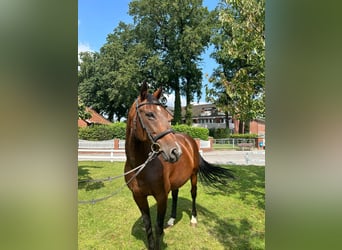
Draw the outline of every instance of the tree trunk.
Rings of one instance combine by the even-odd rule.
[[[179,83],[176,87],[175,85],[175,96],[174,111],[174,115],[173,124],[180,124],[182,123],[181,112],[181,103],[180,90]]]
[[[229,116],[228,111],[223,112],[225,113],[226,128],[227,131],[229,131]]]
[[[191,126],[193,122],[192,121],[192,108],[191,104],[187,104],[186,109],[185,117],[185,121],[187,125]]]
[[[185,121],[187,125],[191,126],[192,124],[192,108],[191,104],[192,98],[191,93],[189,88],[187,87],[186,90],[186,100]],[[187,86],[188,86],[189,80],[188,78],[187,81]]]
[[[239,132],[237,133],[241,134],[244,134],[244,122],[240,120],[239,121]]]
[[[244,124],[244,133],[249,133],[250,131],[250,122],[248,119]]]
[[[114,122],[114,119],[113,121],[114,117],[114,112],[112,109],[108,114],[108,120],[112,122]]]

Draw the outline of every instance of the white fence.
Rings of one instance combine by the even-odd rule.
[[[111,139],[113,140],[96,141],[80,140],[78,142],[78,148],[93,148],[91,149],[98,148],[109,148],[113,149],[115,148],[114,143],[115,139]],[[119,148],[125,149],[125,140],[118,140],[119,142]]]
[[[210,150],[213,142],[217,144],[215,145],[226,144],[235,145],[235,148],[245,150],[240,146],[248,143],[251,145],[255,145],[255,139],[230,139],[220,139],[208,141],[198,140],[196,141],[200,147],[199,153],[203,156],[205,156],[206,160],[213,163],[232,164],[242,164],[265,165],[265,150],[256,150],[251,151],[249,150],[244,152],[233,150],[224,151],[218,150]],[[115,140],[99,141],[93,141],[79,140],[78,145],[78,160],[82,161],[86,160],[95,161],[126,161],[125,148],[125,141],[123,140],[113,139]]]
[[[96,141],[79,140],[78,145],[78,160],[109,160],[112,162],[115,160],[119,160],[126,161],[125,150],[125,140],[112,139],[114,140]]]
[[[125,140],[113,139],[114,140],[96,141],[78,140],[78,160],[109,160],[112,162],[115,160],[119,160],[126,161],[125,150]],[[200,153],[207,149],[211,149],[211,145],[210,141],[199,140],[200,149]]]
[[[125,150],[125,140],[113,139],[112,140],[98,141],[78,140],[78,160],[111,160],[109,161],[119,160],[126,161]],[[255,147],[256,140],[254,139],[224,138],[226,139],[212,139],[207,141],[196,139],[198,144],[200,148],[200,153],[207,151],[212,151],[212,144],[221,145],[230,145],[232,149],[250,150]]]
[[[214,139],[213,142],[214,144],[227,145],[231,145],[233,149],[238,148],[243,150],[248,149],[254,148],[256,144],[256,139],[236,138],[225,138],[221,139]]]

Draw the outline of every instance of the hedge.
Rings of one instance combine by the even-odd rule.
[[[80,128],[78,130],[78,137],[79,139],[95,141],[108,140],[116,138],[121,139],[125,139],[126,128],[126,124],[121,122],[117,122],[109,125],[92,125],[88,127]]]
[[[87,127],[83,128],[79,128],[78,133],[78,139],[97,141],[104,140],[108,140],[116,138],[121,139],[125,139],[126,131],[126,123],[119,122],[109,125],[94,125]],[[197,127],[193,127],[183,124],[179,125],[173,125],[172,127],[176,132],[185,133],[189,135],[194,138],[198,138],[202,140],[208,140],[209,135],[209,131],[207,128]]]
[[[227,128],[210,128],[209,131],[209,136],[210,136],[216,139],[228,138],[230,134],[230,130]]]
[[[109,125],[111,128],[113,132],[113,136],[114,136],[113,138],[121,139],[125,139],[126,135],[126,123],[122,122],[117,122]]]
[[[198,138],[202,140],[208,140],[209,134],[209,130],[206,128],[198,127],[194,127],[183,124],[179,125],[173,125],[172,127],[176,132],[185,133],[194,138]]]

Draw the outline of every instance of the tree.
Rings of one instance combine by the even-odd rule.
[[[94,108],[93,109],[97,112],[102,114],[106,111],[105,107],[108,100],[108,96],[106,92],[106,87],[103,83],[102,79],[102,75],[99,69],[99,62],[100,54],[96,52],[80,52],[80,68],[78,74],[78,88],[79,96],[85,106]]]
[[[220,101],[224,95],[228,103],[227,109],[233,116],[241,122],[247,124],[249,120],[254,119],[259,116],[265,117],[265,75],[264,71],[265,59],[265,31],[264,27],[265,7],[265,0],[229,0],[221,2],[217,9],[218,17],[217,21],[218,27],[212,41],[216,49],[212,55],[220,66],[215,71],[210,79],[216,88],[216,92],[221,96],[215,100],[224,107],[225,103]],[[209,97],[215,95],[215,90],[208,94]],[[240,134],[244,132],[241,126]],[[225,94],[221,91],[224,90]]]
[[[81,61],[79,75],[79,94],[86,105],[95,109],[98,113],[107,115],[109,120],[113,120],[114,116],[120,121],[121,117],[126,117],[128,109],[136,97],[138,92],[138,84],[148,77],[152,78],[154,73],[158,67],[158,59],[141,43],[137,39],[133,26],[120,22],[113,32],[108,35],[106,43],[100,48],[100,53],[87,53],[81,54]]]
[[[229,108],[232,104],[232,100],[231,95],[228,94],[226,89],[224,85],[219,81],[214,81],[212,77],[208,80],[214,85],[210,89],[208,85],[206,85],[206,101],[208,102],[215,103],[218,108],[225,114],[226,125],[226,129],[228,132],[229,126],[229,112],[230,114]],[[217,74],[214,71],[213,75]]]
[[[129,14],[133,16],[136,28],[136,32],[140,40],[160,58],[163,64],[160,69],[165,75],[157,77],[157,80],[163,83],[167,90],[175,90],[175,96],[174,123],[181,123],[181,108],[180,95],[185,92],[188,108],[196,93],[199,98],[201,91],[201,75],[197,65],[200,60],[200,56],[209,42],[210,38],[210,18],[208,10],[202,6],[202,0],[182,0],[168,1],[146,0],[140,0],[138,1],[132,1],[129,6]]]
[[[86,108],[84,104],[80,98],[79,96],[78,99],[78,118],[84,120],[91,118],[91,114],[90,113],[86,111]]]
[[[115,114],[115,115],[119,121],[122,117],[126,117],[129,107],[136,97],[138,92],[138,83],[143,80],[143,68],[144,62],[149,53],[142,44],[139,43],[136,38],[134,33],[133,26],[120,22],[117,28],[115,28],[113,32],[107,36],[107,41],[100,50],[100,58],[99,62],[103,77],[103,81],[107,83],[108,102],[107,111],[111,116]]]

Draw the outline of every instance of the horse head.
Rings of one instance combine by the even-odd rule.
[[[178,160],[182,153],[181,149],[177,142],[174,132],[171,127],[171,121],[173,117],[169,111],[161,104],[159,100],[162,94],[162,88],[160,88],[151,95],[148,91],[148,87],[146,82],[144,82],[141,89],[140,94],[133,105],[132,105],[129,117],[132,116],[135,138],[143,142],[150,142],[152,150],[160,152],[165,160],[169,162],[175,162]]]

